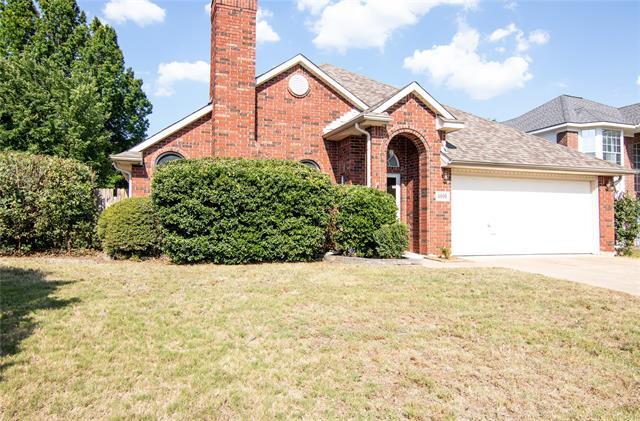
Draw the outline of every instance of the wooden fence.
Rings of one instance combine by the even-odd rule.
[[[128,193],[127,189],[98,189],[97,193],[99,200],[99,204],[101,211],[116,203],[128,197]]]

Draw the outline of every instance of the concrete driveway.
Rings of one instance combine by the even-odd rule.
[[[640,259],[605,256],[563,255],[561,256],[511,256],[489,257],[465,257],[464,259],[484,267],[503,267],[582,283],[590,285],[614,290],[640,296]]]

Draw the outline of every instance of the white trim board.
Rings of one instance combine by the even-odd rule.
[[[261,75],[256,78],[256,88],[286,71],[298,65],[303,67],[338,92],[361,111],[362,111],[368,108],[367,104],[366,104],[347,89],[331,77],[302,54],[295,55],[296,56]]]
[[[208,105],[198,110],[159,132],[130,149],[129,151],[136,152],[141,152],[156,143],[162,140],[184,127],[196,121],[211,112],[212,112],[213,108],[212,104],[208,104]]]
[[[382,113],[384,112],[407,96],[412,93],[416,94],[420,99],[434,111],[449,120],[457,120],[457,119],[416,82],[412,82],[393,96],[377,107],[371,112],[376,113]]]

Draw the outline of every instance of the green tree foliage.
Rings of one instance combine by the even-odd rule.
[[[174,161],[161,167],[153,177],[152,198],[164,230],[164,252],[176,263],[210,262],[232,264],[284,261],[304,261],[312,259],[324,251],[331,210],[335,200],[335,189],[327,175],[295,162],[272,160],[208,159]]]
[[[0,252],[4,253],[57,250],[91,247],[97,214],[97,202],[94,192],[96,186],[94,173],[85,165],[73,160],[47,156],[41,156],[20,152],[0,152]]]
[[[153,257],[160,255],[161,238],[161,228],[150,198],[131,198],[119,202],[106,209],[99,218],[97,226],[97,235],[104,251],[110,256],[117,259]]]
[[[640,200],[629,194],[627,194],[615,201],[615,224],[616,242],[620,255],[631,255],[636,239],[640,233]]]
[[[395,199],[385,192],[375,189],[359,186],[349,186],[340,188],[338,203],[338,212],[336,218],[336,231],[334,235],[334,240],[339,252],[362,257],[377,257],[376,233],[382,226],[395,223],[397,210]]]
[[[97,174],[100,184],[111,185],[118,178],[108,158],[110,154],[119,152],[143,140],[148,126],[147,116],[151,111],[151,105],[142,89],[142,81],[135,78],[133,71],[125,66],[114,29],[95,19],[89,24],[74,0],[0,0],[0,132],[0,150],[17,150],[73,158],[89,165]]]

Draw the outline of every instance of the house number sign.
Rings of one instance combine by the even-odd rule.
[[[450,202],[451,199],[450,192],[446,191],[437,191],[435,194],[435,198],[436,202]]]

